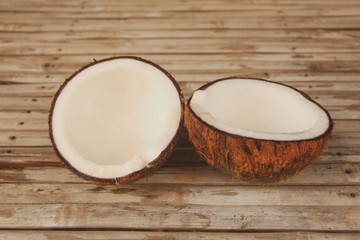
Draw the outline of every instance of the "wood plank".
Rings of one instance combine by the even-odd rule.
[[[78,19],[74,20],[70,19],[63,19],[59,20],[50,18],[46,20],[46,25],[42,20],[34,19],[29,23],[26,18],[22,19],[17,22],[12,19],[7,20],[3,19],[0,23],[0,31],[22,31],[26,32],[35,31],[62,31],[66,30],[77,31],[85,30],[86,31],[93,30],[100,31],[98,30],[115,31],[118,29],[126,30],[127,29],[135,29],[140,30],[153,28],[158,30],[177,29],[181,30],[194,29],[220,29],[224,28],[229,29],[254,29],[260,27],[264,29],[342,29],[358,29],[359,25],[357,23],[360,19],[359,15],[349,16],[339,16],[333,17],[323,16],[319,16],[315,18],[309,17],[286,17],[286,22],[283,17],[273,17],[269,16],[265,17],[242,17],[239,13],[238,17],[226,18],[214,16],[213,18],[200,20],[196,19],[190,25],[187,19],[179,18],[161,19],[138,19],[134,18],[124,19]]]
[[[157,170],[152,176],[137,182],[137,184],[172,184],[181,185],[185,184],[196,185],[236,186],[241,185],[254,185],[243,181],[234,179],[229,176],[218,172],[205,165],[190,165],[186,166],[182,165],[169,166],[165,166]],[[0,183],[85,183],[85,181],[79,178],[67,169],[59,162],[44,162],[28,164],[0,163]],[[356,186],[360,185],[360,163],[332,163],[328,164],[314,164],[306,168],[298,174],[286,181],[277,185],[301,185],[342,186]]]
[[[339,231],[360,230],[360,207],[298,206],[216,206],[196,205],[164,205],[160,206],[134,205],[120,204],[0,204],[0,224],[2,228],[70,228],[74,227],[81,228],[141,229],[196,230],[204,229],[213,230],[254,230],[258,229],[275,230],[316,230]],[[32,217],[37,216],[36,222]]]
[[[48,131],[48,113],[44,111],[42,112],[33,112],[27,113],[26,111],[20,112],[0,112],[0,130],[5,132],[8,131],[14,132],[23,131]],[[335,132],[356,132],[360,131],[360,120],[352,120],[334,119],[335,127]]]
[[[261,63],[268,64],[278,64],[277,68],[279,69],[279,65],[285,64],[284,69],[291,64],[300,67],[307,64],[328,64],[331,66],[337,66],[334,64],[340,64],[338,68],[344,63],[355,64],[359,64],[359,58],[360,54],[355,52],[351,54],[343,53],[309,53],[305,54],[287,53],[281,53],[263,54],[259,53],[227,54],[216,53],[198,54],[176,54],[172,55],[168,54],[146,54],[143,57],[158,63],[166,68],[174,69],[196,69],[194,64],[199,64],[202,70],[207,66],[220,68],[225,67],[237,66],[241,63],[257,65]],[[93,59],[100,59],[113,56],[112,55],[102,54],[90,55],[92,54],[71,55],[59,54],[37,56],[31,55],[10,55],[3,59],[0,59],[1,66],[1,70],[24,72],[31,73],[42,72],[45,70],[50,70],[54,73],[73,71],[78,67],[93,61]],[[316,38],[312,40],[317,41]],[[70,39],[69,41],[74,41]]]
[[[17,97],[13,98],[7,97],[0,97],[0,109],[13,111],[20,110],[24,111],[29,110],[36,110],[47,111],[49,110],[52,98],[50,97]]]
[[[247,39],[239,41],[238,39],[190,39],[184,44],[184,39],[144,39],[112,40],[100,40],[96,39],[91,41],[89,40],[76,41],[72,42],[68,41],[64,42],[45,42],[41,43],[35,42],[29,42],[25,45],[20,44],[22,40],[14,40],[10,42],[5,42],[0,45],[0,54],[9,55],[19,54],[23,55],[28,54],[55,54],[59,52],[67,54],[106,54],[113,55],[117,53],[136,55],[147,53],[165,53],[169,54],[178,53],[196,54],[201,53],[274,53],[320,53],[324,52],[347,53],[360,53],[358,40],[327,40],[317,39],[316,41],[312,40],[293,39],[290,41],[267,39]],[[0,32],[4,28],[0,22]],[[108,31],[116,31],[116,29],[108,29]],[[36,28],[30,31],[37,31]]]
[[[359,105],[360,95],[356,93],[359,91],[354,89],[354,91],[330,91],[332,92],[324,91],[306,91],[309,95],[322,105],[325,107],[329,107],[330,112],[332,107],[340,107],[344,109],[352,109],[356,112]],[[4,97],[0,96],[0,109],[5,110],[38,110],[47,111],[53,98],[48,96],[25,97],[19,96],[9,97],[5,95]],[[191,95],[201,84],[183,84],[182,92],[185,98],[189,98]],[[57,90],[54,85],[52,89],[54,94]],[[37,88],[41,88],[41,86],[37,86]]]
[[[16,129],[3,129],[0,133],[0,146],[16,147],[19,146],[49,146],[51,145],[47,128],[47,113],[42,114],[43,119],[32,119],[31,122],[30,127],[28,127],[28,122],[27,117],[32,113],[24,112],[19,114],[25,117],[24,118],[4,120],[0,121],[4,123],[13,124],[14,128],[17,127]],[[335,120],[335,128],[331,139],[328,143],[327,147],[339,147],[356,148],[360,146],[359,137],[360,132],[356,130],[359,123],[358,121],[339,121],[339,126]],[[183,139],[179,145],[179,147],[193,147],[188,141],[186,136],[184,136]]]
[[[348,6],[344,9],[334,6],[329,6],[329,8],[324,8],[323,14],[317,14],[316,18],[320,20],[319,22],[308,16],[314,16],[314,12],[320,12],[316,9],[310,9],[310,7],[299,10],[290,10],[284,14],[284,11],[279,11],[275,9],[272,11],[255,10],[249,11],[216,11],[216,15],[212,12],[196,11],[196,13],[192,12],[172,12],[165,15],[166,11],[158,12],[137,12],[124,10],[120,11],[113,10],[109,13],[103,12],[103,14],[79,14],[77,13],[70,15],[70,12],[62,13],[53,13],[49,12],[45,13],[35,11],[35,13],[22,10],[18,8],[17,10],[6,8],[6,11],[1,11],[3,16],[0,17],[2,23],[22,24],[26,25],[28,23],[25,19],[31,18],[31,26],[38,25],[45,22],[50,25],[62,21],[66,25],[74,26],[74,23],[81,25],[87,23],[93,23],[97,20],[97,25],[101,25],[103,21],[118,21],[121,25],[132,24],[136,22],[149,27],[149,21],[153,26],[168,29],[169,24],[165,24],[160,20],[166,20],[173,24],[177,19],[177,24],[188,21],[194,14],[198,15],[193,24],[187,26],[180,24],[186,28],[194,29],[191,25],[198,25],[196,23],[202,23],[197,28],[209,28],[208,26],[220,27],[236,29],[241,28],[249,29],[258,28],[260,24],[264,29],[269,28],[285,29],[289,28],[287,23],[291,24],[290,29],[316,29],[317,26],[326,26],[321,24],[327,22],[334,25],[324,27],[324,29],[349,28],[353,28],[358,29],[358,25],[352,24],[349,19],[357,20],[360,6],[356,8]],[[314,23],[309,27],[299,22],[302,18],[308,23]],[[136,26],[132,29],[143,29],[143,26]],[[286,23],[280,24],[280,20],[286,19]],[[240,20],[243,21],[246,17],[247,22],[241,24]],[[21,12],[22,14],[17,15],[11,14]],[[344,19],[343,24],[338,20]],[[99,30],[94,24],[92,27]],[[336,11],[335,15],[330,13]],[[183,29],[176,27],[172,29]],[[271,23],[266,23],[267,19]],[[240,23],[238,26],[234,24]]]
[[[19,163],[31,165],[32,163],[36,164],[43,163],[52,163],[54,162],[59,163],[59,160],[56,156],[54,151],[51,146],[41,147],[37,147],[31,146],[29,147],[0,147],[0,163],[4,163],[13,164]],[[322,154],[318,160],[313,164],[324,163],[360,163],[360,147],[327,147]],[[178,146],[174,151],[170,159],[167,160],[166,165],[172,166],[175,165],[203,165],[206,163],[199,159],[198,155],[192,147],[184,147]]]
[[[270,9],[235,9],[222,9],[220,8],[216,10],[195,10],[189,11],[167,10],[157,11],[155,8],[150,12],[146,10],[142,7],[135,10],[129,10],[127,6],[124,7],[125,11],[118,11],[110,9],[106,11],[97,12],[89,11],[86,8],[80,15],[78,12],[68,11],[58,11],[54,12],[38,9],[35,11],[31,11],[27,8],[18,8],[16,9],[7,7],[1,10],[0,19],[14,19],[21,18],[13,13],[23,13],[21,15],[34,19],[47,19],[51,18],[62,19],[126,19],[130,18],[143,19],[159,19],[179,17],[188,18],[196,14],[197,18],[205,19],[213,17],[215,11],[217,17],[223,17],[223,18],[240,16],[245,17],[299,17],[306,16],[310,17],[325,16],[351,16],[358,15],[358,10],[356,7],[349,5],[326,5],[322,7],[322,9],[315,8],[307,3],[300,9],[287,9],[285,12],[282,7]],[[231,5],[236,5],[236,2],[232,2]]]
[[[0,79],[0,97],[52,97],[61,85],[62,81],[55,83],[25,83],[13,82],[8,80],[2,81]],[[346,84],[339,82],[333,82],[329,81],[323,82],[318,82],[314,81],[310,82],[300,82],[292,81],[288,82],[284,81],[279,81],[279,82],[287,84],[316,97],[316,95],[322,95],[326,94],[332,96],[333,94],[339,95],[344,94],[349,95],[353,95],[352,98],[357,98],[358,94],[357,93],[360,89],[360,82],[347,82]],[[194,91],[206,83],[207,82],[179,82],[179,85],[182,90],[183,94],[187,96],[191,95]],[[64,77],[69,74],[64,75]]]
[[[311,85],[311,82],[320,82],[326,84],[327,81],[332,82],[345,82],[344,86],[350,82],[356,82],[358,79],[358,74],[349,72],[345,73],[339,72],[319,72],[289,71],[285,69],[282,71],[276,71],[274,70],[270,71],[262,70],[258,71],[252,70],[246,70],[240,69],[233,72],[200,72],[194,73],[183,71],[178,71],[174,72],[173,70],[167,69],[179,83],[182,82],[207,82],[226,77],[234,76],[238,76],[254,78],[260,78],[292,84],[292,82],[303,82]],[[45,84],[41,91],[46,91],[46,84],[55,83],[61,84],[69,75],[77,69],[75,67],[72,72],[64,73],[27,73],[23,72],[15,73],[10,71],[8,72],[0,72],[1,85],[3,86],[7,84],[10,85],[18,83],[34,83]]]
[[[50,142],[48,134],[49,134],[47,130],[38,131],[38,130],[35,131],[31,130],[27,131],[15,130],[5,130],[0,132],[0,146],[51,146]],[[335,125],[335,129],[332,135],[332,139],[328,142],[327,146],[332,147],[360,147],[360,132],[338,132]],[[187,147],[191,146],[187,141],[183,142],[178,146],[183,147]],[[16,124],[19,124],[21,122],[16,121]],[[353,122],[349,122],[350,124]]]
[[[23,111],[0,111],[0,130],[7,131],[11,130],[20,131],[38,130],[43,131],[48,131],[48,113],[46,110],[42,111],[31,111],[29,112],[25,110]],[[335,131],[340,132],[353,132],[360,131],[360,128],[358,119],[351,120],[343,119],[338,119],[334,119],[336,126]]]
[[[5,130],[0,133],[0,146],[50,146],[50,142],[48,138],[48,130],[36,131],[30,130],[26,131],[18,130]],[[358,138],[360,133],[351,131],[352,132],[338,132],[335,125],[335,129],[332,135],[332,139],[328,143],[328,147],[341,147],[345,146],[350,147],[358,147],[360,143],[357,138]],[[182,147],[191,147],[187,140],[183,140],[179,146]],[[16,121],[16,124],[20,124],[21,122]],[[353,122],[349,121],[350,125]],[[46,124],[45,122],[42,124]]]
[[[57,231],[37,230],[32,231],[26,230],[27,231],[19,230],[0,230],[0,238],[8,240],[28,239],[29,240],[61,240],[65,239],[70,240],[84,240],[88,239],[101,240],[116,240],[120,239],[127,240],[148,240],[152,239],[175,240],[181,240],[185,239],[192,240],[204,239],[213,240],[221,238],[223,240],[236,240],[240,239],[245,240],[286,240],[290,239],[297,240],[308,240],[312,239],[323,240],[357,240],[359,237],[359,233],[338,233],[300,232],[269,232],[247,233],[223,232],[162,232],[140,231],[63,231],[55,230]]]
[[[261,187],[255,186],[179,186],[175,188],[173,186],[141,185],[125,186],[121,187],[117,186],[109,186],[99,187],[89,184],[0,184],[0,190],[3,194],[0,195],[0,203],[25,204],[51,204],[58,203],[64,204],[73,203],[90,204],[105,203],[110,204],[115,203],[153,205],[185,205],[238,206],[350,206],[360,206],[360,186],[342,186],[340,187],[330,186],[326,188],[315,186],[265,186]]]
[[[344,53],[327,56],[328,60],[318,60],[318,56],[324,54],[276,54],[257,60],[251,60],[256,55],[258,59],[267,54],[249,54],[247,59],[239,59],[233,58],[221,60],[221,55],[215,55],[220,58],[216,60],[213,55],[199,57],[195,60],[193,55],[186,60],[177,60],[167,55],[167,59],[163,58],[159,58],[155,55],[153,60],[169,71],[180,73],[185,71],[205,73],[205,71],[209,73],[216,71],[223,73],[227,72],[231,73],[238,70],[265,70],[271,72],[277,72],[280,70],[285,70],[289,72],[303,71],[310,72],[322,72],[327,73],[336,72],[343,73],[356,72],[360,65],[360,61],[356,60],[336,60]],[[33,56],[12,56],[1,61],[1,65],[0,69],[9,73],[26,73],[30,74],[35,73],[58,74],[66,75],[73,72],[89,62],[92,62],[95,57],[83,56],[78,58],[65,56],[61,57],[44,57],[40,59]],[[354,53],[353,56],[359,58],[360,54]],[[292,60],[287,60],[286,58],[292,58]],[[285,61],[280,59],[285,58]],[[204,61],[201,59],[207,59]]]
[[[328,29],[295,29],[278,30],[272,29],[247,29],[241,30],[227,29],[189,29],[186,31],[170,29],[163,30],[149,29],[144,29],[140,30],[132,29],[112,31],[93,30],[85,31],[69,31],[67,30],[55,32],[50,30],[48,31],[33,31],[31,35],[26,32],[16,31],[7,31],[1,32],[1,38],[4,42],[9,41],[13,41],[16,39],[26,39],[33,42],[38,41],[56,41],[60,42],[76,40],[92,40],[111,39],[115,40],[122,39],[188,39],[198,38],[202,39],[207,38],[209,39],[214,38],[224,38],[228,39],[232,38],[241,39],[272,39],[283,40],[283,41],[291,39],[325,39],[330,40],[339,39],[356,41],[360,35],[360,31],[355,29],[350,30],[346,29],[326,30]],[[330,56],[334,52],[327,52]],[[102,13],[96,12],[96,16]],[[350,57],[348,53],[345,58]],[[121,12],[116,12],[116,14],[121,14]],[[62,54],[60,50],[57,54]],[[41,58],[43,56],[37,56]]]
[[[117,3],[112,1],[106,1],[99,3],[95,3],[92,1],[85,1],[80,6],[69,1],[62,1],[58,3],[50,4],[46,4],[41,1],[32,1],[26,2],[20,1],[16,1],[11,3],[2,3],[1,6],[9,10],[15,10],[22,9],[34,12],[42,11],[61,12],[68,10],[71,12],[78,12],[81,8],[81,12],[93,12],[101,10],[105,12],[117,10],[137,11],[140,9],[151,11],[163,11],[167,10],[180,11],[190,11],[231,10],[229,11],[238,10],[269,10],[273,9],[290,10],[298,10],[319,7],[325,8],[331,6],[352,6],[355,8],[359,6],[358,2],[354,1],[345,1],[338,2],[332,1],[325,4],[320,1],[313,3],[308,1],[298,2],[278,2],[274,3],[269,1],[243,1],[239,2],[229,1],[208,1],[204,4],[196,2],[180,2],[176,1],[172,2],[139,2],[135,3],[131,2],[123,1]]]

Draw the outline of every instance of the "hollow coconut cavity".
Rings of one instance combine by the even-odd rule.
[[[169,157],[180,135],[182,118],[182,106],[180,88],[170,74],[154,63],[137,57],[115,57],[94,62],[84,67],[67,79],[55,95],[49,115],[50,135],[54,148],[61,160],[75,173],[83,178],[99,184],[116,184],[132,182],[149,174]]]
[[[329,114],[326,110],[304,93],[294,88],[281,84],[260,79],[227,78],[215,81],[203,86],[194,93],[187,103],[185,110],[185,125],[188,130],[190,139],[201,157],[213,167],[234,177],[254,182],[268,183],[280,181],[293,175],[318,158],[324,147],[333,127],[333,123]]]

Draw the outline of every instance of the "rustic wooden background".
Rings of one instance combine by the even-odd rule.
[[[360,239],[360,1],[354,0],[275,0],[271,1],[263,0],[150,1],[72,0],[0,0],[0,239],[211,239],[316,239]],[[151,177],[132,185],[103,187],[92,185],[80,179],[64,168],[52,150],[48,135],[47,117],[51,98],[65,77],[93,59],[99,59],[116,55],[137,55],[157,63],[172,73],[179,83],[186,97],[205,82],[233,75],[259,77],[290,84],[306,92],[327,108],[335,120],[335,130],[326,150],[318,161],[290,180],[275,186],[261,186],[234,180],[215,171],[199,160],[185,136],[169,161]]]

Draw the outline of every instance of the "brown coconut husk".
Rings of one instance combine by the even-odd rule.
[[[196,115],[190,106],[191,98],[188,101],[185,107],[185,124],[190,139],[201,158],[214,168],[235,178],[242,179],[246,181],[266,184],[273,183],[285,180],[294,175],[313,162],[319,157],[324,148],[326,143],[329,138],[333,128],[333,122],[329,114],[321,105],[317,103],[306,94],[296,89],[286,85],[280,84],[300,92],[304,97],[318,105],[323,110],[324,110],[329,118],[329,127],[323,134],[312,139],[283,141],[258,139],[227,133],[212,126],[205,122]],[[207,84],[199,88],[203,90],[216,82],[232,78],[225,78]],[[276,85],[281,83],[272,82]],[[254,79],[257,80],[268,81],[261,79]]]

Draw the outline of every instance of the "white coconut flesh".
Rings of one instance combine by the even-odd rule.
[[[70,165],[80,172],[96,178],[118,178],[142,169],[150,164],[170,144],[178,129],[181,119],[181,102],[178,91],[167,75],[154,66],[144,62],[128,58],[121,58],[98,63],[81,71],[73,79],[69,81],[56,100],[52,117],[52,133],[57,149]]]
[[[265,81],[250,79],[229,79],[214,83],[203,90],[197,90],[193,95],[190,103],[190,107],[197,116],[205,122],[214,127],[225,132],[237,135],[259,139],[288,141],[310,139],[321,135],[328,129],[330,121],[324,110],[297,91],[283,85]]]

